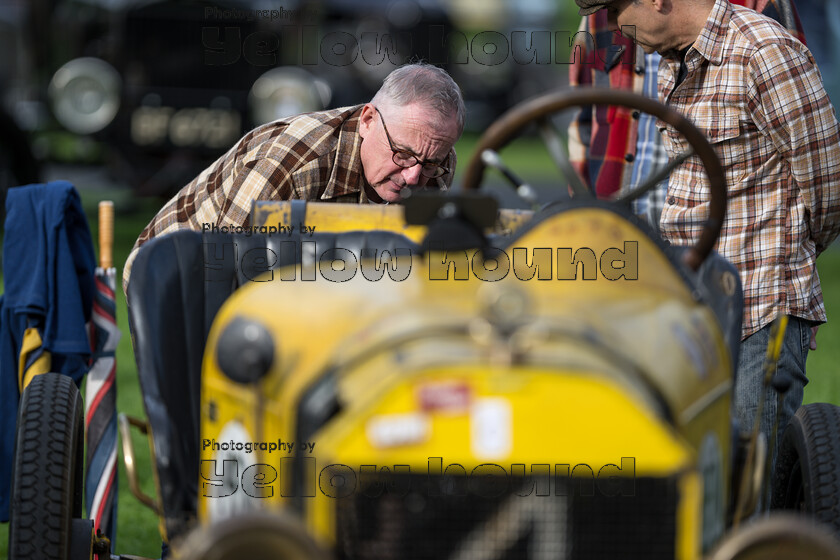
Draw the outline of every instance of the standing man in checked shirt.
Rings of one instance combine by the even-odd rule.
[[[569,128],[569,141],[573,165],[601,197],[609,196],[617,191],[626,192],[631,186],[640,184],[669,161],[656,125],[656,119],[649,114],[617,108],[611,116],[605,108],[583,108]],[[570,85],[595,85],[631,91],[657,99],[657,79],[660,56],[657,52],[647,53],[631,39],[613,33],[609,28],[606,9],[583,18],[575,43],[570,68]],[[804,30],[792,0],[729,0],[734,4],[745,6],[779,21],[795,37],[805,44]],[[655,188],[632,202],[632,211],[657,230],[668,186],[667,178]]]
[[[647,53],[658,52],[663,56],[658,75],[659,98],[694,122],[710,139],[723,163],[728,185],[728,209],[717,250],[739,269],[744,290],[744,319],[734,402],[742,427],[751,426],[762,385],[762,362],[769,338],[769,323],[782,314],[790,317],[778,366],[794,381],[779,411],[771,389],[761,420],[761,431],[769,437],[776,413],[782,430],[801,403],[806,378],[805,365],[813,327],[827,320],[815,259],[839,235],[840,221],[840,126],[824,89],[822,79],[807,48],[774,20],[723,0],[576,0],[583,16],[605,8],[611,28],[635,25],[635,39]],[[694,242],[708,213],[707,178],[697,157],[687,159],[671,176],[660,225],[664,237],[677,246]],[[662,130],[665,149],[672,158],[685,150],[685,141],[670,126]]]

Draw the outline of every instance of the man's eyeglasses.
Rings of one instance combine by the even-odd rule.
[[[426,161],[422,161],[414,154],[408,151],[395,148],[380,111],[376,109],[382,123],[390,148],[393,153],[392,159],[395,164],[404,168],[411,168],[419,163],[421,166],[421,174],[426,177],[431,178],[437,178],[450,172],[448,168],[433,162]]]

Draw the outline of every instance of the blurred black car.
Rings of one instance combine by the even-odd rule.
[[[0,102],[0,218],[5,215],[5,194],[10,187],[39,181],[40,173],[39,163],[32,152],[30,139],[20,121],[25,119],[25,114],[14,115],[10,106]],[[0,95],[4,100],[20,90],[27,81],[27,72],[30,66],[24,55],[26,13],[24,0],[16,1],[0,0],[0,48],[4,54],[0,59]]]
[[[254,63],[255,58],[241,49],[253,45],[257,55],[264,46],[256,40],[265,35],[264,21],[247,15],[244,4],[219,2],[124,0],[37,0],[25,5],[28,36],[24,49],[31,60],[28,88],[19,87],[4,97],[11,114],[29,114],[18,127],[29,132],[34,153],[42,160],[107,164],[116,178],[134,187],[141,194],[168,194],[187,182],[254,126],[290,113],[322,109],[329,101],[329,89],[300,67],[284,69]]]
[[[476,32],[463,33],[453,25],[452,4],[434,0],[314,0],[307,2],[260,0],[20,0],[16,1],[22,65],[16,69],[17,85],[4,89],[4,105],[22,133],[28,134],[37,160],[106,163],[116,178],[132,186],[139,194],[168,194],[184,185],[253,127],[290,114],[366,102],[393,68],[408,61],[423,60],[445,66],[463,87],[468,104],[468,126],[479,130],[514,101],[510,96],[537,81],[521,78],[536,65],[506,64],[482,65],[462,51]],[[499,36],[508,32],[512,20],[508,20]],[[496,2],[507,8],[514,3]]]

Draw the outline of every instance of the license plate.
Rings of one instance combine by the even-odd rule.
[[[165,107],[140,107],[133,112],[131,120],[131,139],[136,145],[143,146],[161,145],[168,142],[177,147],[194,147],[225,148],[235,143],[241,135],[241,120],[239,112],[232,110],[200,108],[179,108]]]

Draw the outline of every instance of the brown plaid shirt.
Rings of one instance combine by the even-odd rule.
[[[742,337],[746,338],[782,313],[824,323],[826,316],[815,259],[837,237],[840,225],[840,129],[810,51],[773,20],[722,0],[717,0],[704,28],[686,55],[687,77],[675,88],[680,62],[663,58],[659,70],[659,98],[688,117],[708,136],[722,161],[728,183],[728,208],[717,250],[738,267],[744,288],[745,308]],[[691,157],[672,174],[661,222],[663,235],[677,246],[694,242],[708,213],[708,181],[698,157]],[[687,143],[668,126],[663,131],[664,143],[671,158],[687,149]]]
[[[360,157],[361,137],[357,134],[362,105],[299,115],[260,126],[247,134],[225,154],[187,185],[165,205],[141,233],[124,265],[123,286],[127,287],[131,266],[140,246],[154,237],[183,229],[201,230],[203,224],[232,227],[248,227],[251,204],[253,200],[285,200],[298,199],[325,202],[370,203]],[[439,188],[450,187],[457,159],[452,150],[445,165],[452,171],[437,180]]]

